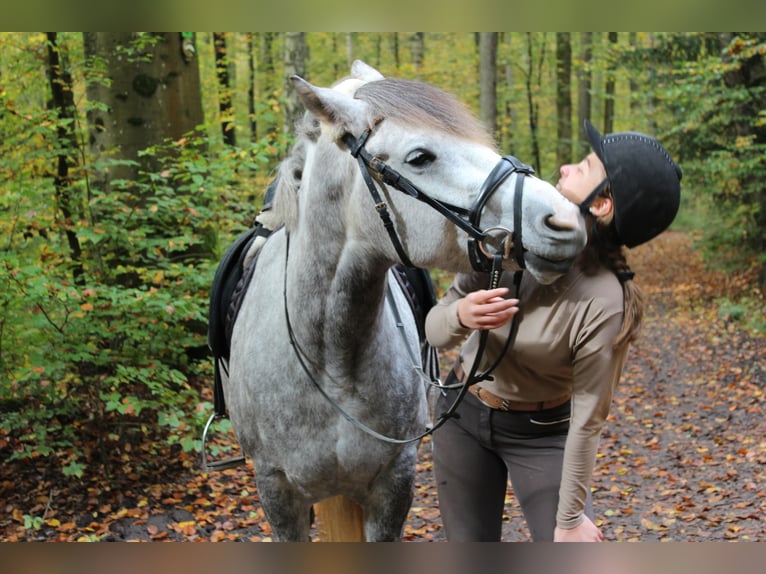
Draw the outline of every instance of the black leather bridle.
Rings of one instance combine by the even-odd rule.
[[[489,272],[489,288],[497,287],[502,273],[502,262],[510,253],[509,238],[513,243],[514,257],[521,268],[525,268],[521,238],[521,213],[524,176],[533,174],[535,170],[511,156],[504,156],[490,173],[481,188],[478,196],[469,210],[442,202],[424,193],[402,175],[365,150],[364,146],[373,129],[368,127],[358,139],[347,132],[341,139],[356,159],[380,217],[403,264],[414,267],[399,239],[385,203],[380,196],[371,172],[375,174],[381,183],[389,185],[429,205],[470,235],[468,247],[472,265],[476,270]],[[465,381],[459,385],[458,395],[448,409],[437,417],[432,426],[419,435],[407,438],[397,438],[384,435],[367,426],[349,413],[327,393],[312,372],[307,354],[301,347],[295,336],[288,308],[287,290],[289,235],[286,231],[284,283],[283,296],[286,322],[290,343],[304,372],[317,390],[345,419],[364,432],[384,442],[395,444],[405,444],[418,441],[436,430],[449,419],[456,416],[455,412],[470,386],[488,378],[512,344],[518,327],[516,315],[512,318],[507,339],[501,354],[486,371],[479,372],[479,366],[485,353],[488,330],[481,330],[475,360]],[[514,201],[514,228],[512,232],[500,227],[492,228],[483,231],[479,227],[483,207],[494,192],[512,173],[517,173]],[[491,253],[485,243],[492,231],[499,231],[506,235],[504,250]],[[521,271],[517,271],[514,280],[518,298],[521,279]],[[437,385],[444,390],[451,387]],[[377,119],[372,127],[382,120]]]
[[[379,118],[357,138],[349,133],[343,135],[342,140],[358,163],[363,177],[373,199],[377,211],[402,262],[406,265],[414,267],[399,239],[385,203],[381,197],[371,173],[382,183],[389,185],[430,206],[470,236],[468,243],[468,256],[475,271],[490,271],[495,256],[485,244],[492,231],[506,234],[504,257],[510,256],[510,245],[508,239],[512,242],[514,258],[521,268],[525,268],[521,221],[524,177],[534,174],[534,168],[509,155],[503,156],[489,174],[472,206],[468,210],[436,199],[423,192],[414,184],[379,158],[370,154],[364,147],[373,129],[383,119]],[[482,210],[493,193],[512,173],[517,173],[514,197],[514,231],[499,227],[483,230],[479,227]]]

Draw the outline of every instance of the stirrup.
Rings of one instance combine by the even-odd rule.
[[[201,450],[202,466],[205,471],[219,471],[233,468],[245,463],[245,456],[232,457],[217,461],[213,461],[209,462],[207,458],[206,451],[207,434],[213,422],[218,419],[228,418],[228,415],[222,415],[214,412],[209,418],[204,428],[202,436],[202,446]]]

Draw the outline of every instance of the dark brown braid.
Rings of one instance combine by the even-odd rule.
[[[591,221],[588,244],[581,257],[580,264],[586,274],[593,274],[601,267],[605,267],[613,271],[622,284],[623,290],[623,319],[621,328],[612,346],[616,349],[635,341],[638,337],[643,317],[644,297],[641,289],[633,280],[634,275],[628,264],[624,248],[618,242],[613,222],[613,213],[607,216],[596,219],[589,215],[586,219]],[[611,192],[607,187],[602,194],[606,197],[611,197]]]

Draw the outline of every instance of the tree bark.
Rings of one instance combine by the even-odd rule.
[[[274,50],[273,46],[276,38],[276,33],[272,32],[264,32],[261,37],[261,41],[260,76],[262,81],[260,82],[261,92],[261,101],[272,103],[275,107],[277,96],[276,92],[275,71]],[[263,129],[259,136],[264,137],[275,135],[277,127],[275,121],[271,120],[265,120],[261,122]]]
[[[224,143],[231,146],[236,146],[236,134],[232,101],[232,91],[229,73],[229,62],[225,32],[213,32],[216,74],[218,82],[219,114],[220,112],[222,134]]]
[[[629,80],[630,104],[631,113],[640,111],[639,92],[639,86],[635,75],[631,73]],[[628,41],[629,45],[634,54],[637,50],[638,46],[637,32],[629,32]]]
[[[117,152],[117,157],[138,162],[140,169],[152,170],[158,166],[150,159],[139,157],[139,151],[160,143],[169,138],[176,140],[193,131],[203,123],[203,118],[198,61],[193,55],[189,60],[184,55],[181,34],[168,32],[147,34],[129,33],[84,32],[84,45],[86,56],[105,62],[107,79],[111,83],[91,81],[86,88],[88,100],[104,105],[100,107],[92,107],[88,114],[91,153],[98,158]],[[109,181],[116,178],[135,179],[138,173],[135,166],[111,166],[102,176],[101,183],[107,190]]]
[[[481,32],[479,38],[479,54],[480,68],[479,72],[480,84],[480,119],[494,136],[497,132],[497,69],[496,65],[497,59],[498,36],[497,32]]]
[[[346,32],[346,43],[347,63],[349,68],[354,59],[353,32]]]
[[[400,68],[400,58],[399,41],[399,37],[397,32],[392,32],[390,38],[391,46],[391,50],[394,58],[395,68],[398,71]]]
[[[571,80],[572,57],[570,33],[566,32],[556,33],[556,60],[557,64],[556,101],[557,125],[557,143],[556,154],[558,167],[572,162],[572,127],[571,123],[572,113]]]
[[[535,59],[534,40],[532,31],[526,33],[527,41],[526,68],[525,81],[528,110],[528,119],[531,139],[533,162],[533,166],[539,173],[541,170],[541,156],[539,142],[538,126],[539,114],[539,104],[535,93],[540,81],[540,73],[544,59],[544,48],[541,47],[541,52],[538,56],[539,60],[536,67]],[[541,46],[545,46],[543,41]]]
[[[420,75],[423,66],[425,55],[425,42],[424,40],[425,32],[415,32],[410,37],[410,46],[413,64],[417,75]]]
[[[303,114],[304,109],[297,95],[289,78],[294,74],[305,78],[306,68],[306,45],[304,32],[287,32],[285,38],[284,67],[285,99],[285,114],[284,131],[292,134],[295,124]]]
[[[591,99],[592,77],[591,66],[593,37],[591,32],[583,32],[581,35],[581,65],[578,74],[578,140],[580,143],[580,151],[579,155],[583,156],[590,152],[590,146],[587,141],[584,125],[586,119],[591,120]]]
[[[510,150],[514,150],[514,131],[516,128],[516,120],[515,111],[512,105],[512,96],[514,88],[514,74],[512,61],[507,60],[504,67],[505,75],[506,94],[504,100],[504,111],[506,119],[505,123],[509,126],[509,130],[503,130],[504,134],[503,149]],[[510,46],[512,39],[512,33],[506,33],[507,39]]]
[[[607,70],[605,89],[603,128],[603,134],[614,132],[615,95],[616,89],[616,83],[614,71],[616,65],[615,61],[616,57],[616,50],[618,39],[618,32],[608,32],[608,38],[609,46],[607,60]]]
[[[257,139],[257,124],[255,102],[256,87],[255,60],[254,51],[255,47],[254,42],[254,32],[247,32],[247,38],[248,60],[248,112],[250,132],[250,141],[254,143]]]
[[[78,146],[75,128],[75,109],[72,78],[66,63],[66,58],[59,48],[57,32],[48,32],[48,74],[52,97],[49,106],[56,114],[58,120],[56,136],[58,144],[57,165],[54,177],[55,198],[58,209],[63,217],[63,227],[73,264],[72,272],[75,283],[80,283],[84,272],[81,259],[82,251],[74,226],[74,221],[80,210],[75,192],[71,187],[70,168],[77,165]]]

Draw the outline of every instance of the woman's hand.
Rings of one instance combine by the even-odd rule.
[[[518,299],[506,299],[502,298],[509,293],[508,288],[503,287],[490,290],[478,290],[467,295],[458,303],[458,318],[462,326],[473,329],[495,329],[509,322],[514,314],[518,312]]]
[[[556,527],[554,531],[554,542],[602,542],[604,539],[602,531],[585,515],[581,524],[574,528],[570,529],[563,529]]]

